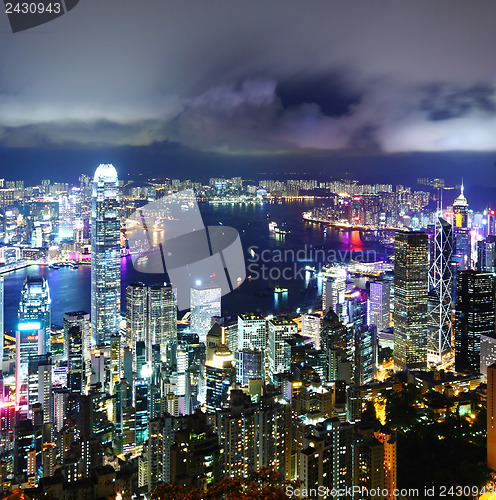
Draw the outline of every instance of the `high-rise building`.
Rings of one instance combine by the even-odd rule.
[[[38,354],[41,354],[39,338],[44,335],[44,330],[41,321],[20,321],[17,327],[16,338],[16,394],[15,392],[16,409],[21,408],[26,415],[28,411],[29,383],[29,366],[30,358],[37,359]]]
[[[447,360],[451,356],[453,340],[453,325],[452,321],[453,299],[452,295],[453,287],[452,261],[453,255],[453,240],[452,227],[444,218],[438,217],[436,223],[434,233],[431,239],[431,262],[429,272],[429,296],[428,303],[430,328],[427,351],[428,360],[437,364]]]
[[[197,282],[195,287],[191,288],[191,316],[190,327],[191,333],[198,335],[200,342],[206,343],[206,336],[212,324],[212,318],[215,316],[221,316],[221,288],[212,283],[207,283]]]
[[[491,469],[496,469],[496,364],[493,364],[488,367],[487,376],[487,466]]]
[[[93,181],[92,198],[91,239],[91,308],[92,336],[97,344],[108,342],[111,335],[119,331],[120,313],[120,228],[118,182],[117,173],[113,165],[101,164],[96,170]]]
[[[344,298],[344,293],[346,289],[346,270],[343,268],[331,268],[326,270],[324,274],[322,288],[322,309],[325,313],[330,309],[336,312],[337,305],[343,302]]]
[[[160,356],[162,361],[166,361],[167,357],[167,349],[168,343],[177,341],[177,297],[176,291],[172,286],[165,284],[155,285],[148,287],[148,325],[149,337],[152,345],[160,345]]]
[[[374,281],[370,283],[370,292],[368,306],[368,317],[367,321],[368,325],[375,325],[378,331],[382,331],[390,326],[390,281]]]
[[[309,313],[307,314],[302,314],[301,319],[301,333],[304,337],[308,337],[312,339],[314,348],[319,350],[321,341],[320,338],[321,325],[322,317],[318,315]]]
[[[23,286],[21,299],[18,312],[19,322],[25,324],[30,322],[39,323],[42,331],[38,339],[39,345],[39,354],[44,354],[51,351],[51,301],[48,283],[44,277],[34,277],[28,276],[25,280]]]
[[[268,376],[270,383],[274,383],[276,374],[283,372],[285,367],[284,358],[284,351],[285,341],[298,333],[297,325],[292,319],[281,316],[268,320],[268,348],[267,352],[268,360]]]
[[[242,314],[238,316],[238,343],[237,348],[238,350],[251,349],[257,349],[265,352],[267,340],[267,331],[266,320],[261,314],[249,313],[247,314]]]
[[[410,368],[425,368],[427,361],[427,304],[428,282],[428,238],[426,233],[420,232],[398,232],[395,236],[394,298],[394,363],[399,369]]]
[[[478,241],[477,246],[477,271],[488,272],[492,273],[496,272],[496,236],[490,235],[484,240]]]
[[[469,270],[459,272],[457,284],[457,299],[455,313],[455,371],[480,371],[480,351],[481,335],[495,338],[495,279],[491,273],[481,273]]]
[[[223,330],[223,336],[220,347],[215,353],[211,362],[207,362],[205,366],[206,376],[206,407],[208,413],[214,413],[227,405],[230,388],[235,385],[236,375],[233,354],[225,344],[225,334]]]
[[[91,348],[90,315],[85,311],[76,311],[72,312],[64,313],[63,319],[64,331],[64,355],[65,359],[69,359],[69,352],[70,340],[69,331],[72,327],[76,327],[81,331],[82,349],[82,354],[84,366],[83,377],[83,391],[85,394],[91,378]]]
[[[67,385],[70,391],[74,393],[83,393],[84,387],[83,349],[83,334],[78,324],[70,327],[67,333],[68,351],[68,360]]]
[[[471,268],[471,238],[468,226],[468,203],[464,193],[464,188],[462,183],[460,195],[455,200],[453,204],[454,216],[454,224],[455,250],[454,255],[459,265],[459,269],[463,270]]]

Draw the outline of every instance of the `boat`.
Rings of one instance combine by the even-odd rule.
[[[50,269],[54,269],[56,270],[60,269],[61,266],[58,264],[52,264],[48,266]]]
[[[274,289],[274,293],[276,294],[280,294],[287,293],[289,289],[277,286]]]

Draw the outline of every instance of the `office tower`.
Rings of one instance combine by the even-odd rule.
[[[207,334],[206,339],[206,362],[212,362],[216,352],[219,348],[222,342],[222,328],[219,323],[215,322],[212,326]]]
[[[176,290],[169,285],[163,284],[148,287],[148,323],[149,337],[152,344],[160,346],[160,353],[161,361],[167,361],[167,349],[168,343],[177,341],[177,307]]]
[[[247,386],[250,379],[264,379],[264,360],[263,351],[246,349],[241,351],[236,351],[236,382],[243,386]]]
[[[430,328],[427,355],[429,360],[437,364],[451,357],[453,333],[452,313],[453,307],[453,276],[452,269],[453,247],[453,239],[452,226],[442,218],[438,216],[431,240],[431,261],[429,271],[429,294],[428,303]]]
[[[320,337],[321,325],[322,317],[318,315],[308,313],[310,314],[302,314],[301,319],[301,333],[304,337],[308,337],[312,339],[314,348],[319,349],[321,344]]]
[[[496,273],[496,236],[490,235],[484,240],[478,241],[477,246],[477,270],[483,272],[487,272]]]
[[[328,351],[332,349],[340,349],[345,351],[347,347],[347,328],[342,323],[334,311],[330,309],[323,318],[321,325],[321,333],[320,338],[321,342],[320,349],[323,350]]]
[[[343,302],[343,298],[346,287],[346,270],[339,268],[330,268],[324,272],[322,288],[322,309],[326,314],[329,309],[336,311],[337,305]]]
[[[345,301],[347,324],[347,329],[351,334],[348,338],[346,351],[350,359],[353,359],[353,383],[358,386],[372,382],[375,376],[377,361],[377,331],[375,326],[367,327],[367,298],[365,292],[357,289],[345,294]]]
[[[481,273],[469,270],[459,272],[457,286],[457,299],[455,313],[455,371],[480,371],[480,351],[481,335],[494,338],[495,334],[495,279],[491,273]]]
[[[274,384],[275,380],[275,375],[284,371],[284,345],[286,340],[298,333],[297,323],[288,318],[282,316],[268,320],[268,347],[267,351],[268,361],[268,376],[270,383]]]
[[[201,412],[185,417],[185,428],[177,431],[175,437],[175,441],[171,449],[171,483],[196,488],[204,488],[218,481],[222,474],[222,467],[220,459],[221,451],[217,435],[208,424],[207,416]]]
[[[227,405],[229,393],[232,385],[234,387],[236,376],[235,367],[234,365],[233,354],[225,344],[225,332],[222,328],[222,333],[221,344],[219,348],[215,353],[211,362],[205,362],[206,390],[206,407],[208,413],[214,413]]]
[[[212,318],[215,316],[221,316],[221,288],[212,283],[205,283],[197,282],[196,286],[191,289],[191,296],[190,300],[191,306],[191,315],[190,328],[192,334],[198,334],[200,342],[206,343],[206,336],[212,324]]]
[[[124,457],[129,453],[134,455],[136,451],[136,411],[134,407],[130,406],[123,408],[122,413],[123,414],[122,421],[122,446]]]
[[[386,281],[374,281],[370,283],[370,290],[368,306],[368,317],[367,321],[368,325],[375,325],[378,331],[382,331],[390,326],[390,282]]]
[[[57,388],[53,390],[53,411],[54,417],[53,422],[55,431],[60,432],[64,425],[64,421],[66,417],[67,412],[67,408],[69,397],[69,390],[65,388]]]
[[[121,350],[121,338],[119,334],[115,334],[110,337],[110,369],[109,394],[112,395],[115,393],[115,386],[121,379],[122,373]]]
[[[131,283],[126,288],[126,343],[134,352],[135,348],[135,343],[138,341],[148,342],[147,327],[147,287],[142,283]]]
[[[396,500],[398,496],[394,493],[397,488],[397,458],[396,453],[397,443],[396,432],[382,429],[374,433],[375,437],[384,445],[384,487],[387,493],[384,498],[387,500]]]
[[[101,164],[96,170],[93,181],[92,196],[91,237],[91,305],[92,337],[97,344],[108,342],[111,335],[119,331],[120,311],[120,229],[118,185],[117,172],[113,166]]]
[[[54,421],[52,384],[52,371],[53,367],[51,355],[49,354],[38,356],[38,377],[37,400],[41,403],[43,412],[43,423],[50,423]]]
[[[76,213],[76,196],[72,195],[61,195],[59,198],[59,240],[70,239],[72,240],[74,236],[75,221]]]
[[[141,378],[135,380],[135,411],[136,451],[137,453],[141,453],[148,436],[148,389],[149,387],[147,379]]]
[[[427,234],[420,232],[399,232],[395,234],[394,301],[394,324],[395,328],[394,351],[394,363],[399,369],[412,368],[425,368],[427,361],[427,303],[428,281],[428,239]]]
[[[455,200],[453,204],[454,216],[454,227],[455,249],[454,255],[459,265],[459,269],[463,270],[471,268],[471,238],[468,226],[468,203],[466,198],[464,195],[464,188],[462,183],[460,195]]]
[[[79,326],[75,325],[70,327],[67,335],[68,347],[67,345],[68,354],[67,386],[71,392],[81,394],[84,386],[83,381],[84,376],[83,359],[83,337],[82,332]]]
[[[238,315],[238,343],[237,348],[238,350],[251,349],[257,349],[265,352],[267,340],[267,331],[266,320],[262,315],[253,313],[249,313],[245,314]]]
[[[64,331],[64,355],[65,359],[69,359],[69,348],[70,342],[69,331],[72,327],[76,327],[81,331],[82,349],[82,354],[84,367],[82,385],[83,383],[83,392],[86,393],[91,377],[91,348],[90,315],[85,311],[77,311],[73,312],[64,313],[63,319]]]
[[[496,469],[496,364],[493,364],[488,367],[487,374],[487,465],[489,469]]]
[[[39,345],[39,354],[44,354],[51,351],[51,301],[48,283],[44,277],[32,277],[28,276],[24,281],[21,298],[18,311],[19,321],[25,325],[30,322],[39,323],[41,332],[38,339]]]
[[[15,395],[16,399],[16,409],[18,410],[22,405],[24,414],[28,412],[29,378],[29,361],[31,357],[36,358],[41,352],[39,338],[44,336],[45,332],[41,321],[27,321],[23,322],[19,322],[16,333],[16,391]]]
[[[177,376],[176,395],[179,396],[186,396],[188,387],[187,388],[188,379],[187,381],[188,363],[188,356],[187,345],[179,344],[177,348],[176,355]]]

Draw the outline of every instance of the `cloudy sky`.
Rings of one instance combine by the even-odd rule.
[[[14,151],[95,151],[107,148],[133,148],[168,151],[180,149],[207,155],[247,157],[334,155],[384,156],[403,154],[486,154],[496,151],[496,3],[460,0],[376,0],[372,2],[349,0],[82,0],[73,10],[56,20],[28,31],[12,34],[5,14],[0,15],[0,161]]]

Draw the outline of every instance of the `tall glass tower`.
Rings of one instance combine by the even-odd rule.
[[[38,354],[45,354],[51,351],[51,301],[48,283],[44,277],[32,277],[28,276],[24,282],[21,299],[18,312],[19,322],[24,324],[29,323],[39,323],[40,327],[35,329],[43,332],[38,339]]]
[[[113,165],[101,164],[97,169],[94,176],[92,194],[91,245],[92,258],[91,263],[91,306],[92,338],[97,343],[109,342],[111,335],[119,331],[120,295],[120,220],[118,212],[119,202],[117,173]]]
[[[398,232],[395,236],[395,254],[394,285],[395,289],[394,306],[394,363],[396,367],[402,370],[406,368],[417,369],[427,368],[427,305],[428,283],[428,237],[426,233],[418,232]]]

